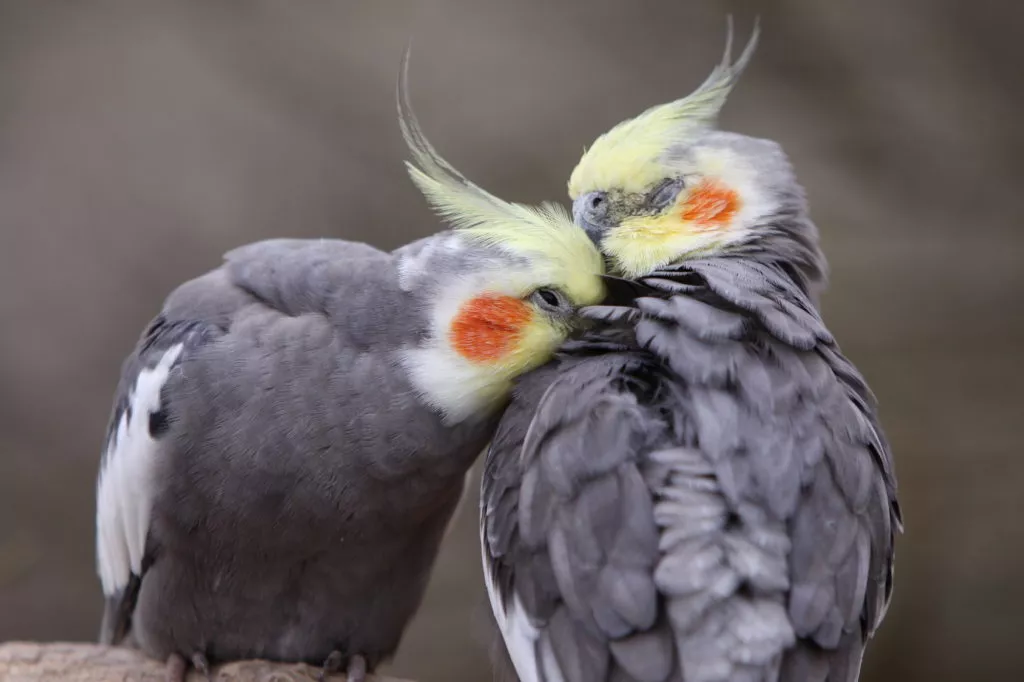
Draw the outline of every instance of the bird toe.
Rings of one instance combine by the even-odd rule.
[[[193,667],[209,682],[213,682],[213,678],[209,662],[204,653],[197,652],[192,655],[191,659]]]
[[[174,653],[169,656],[167,660],[164,675],[165,682],[186,682],[187,664],[185,660],[180,654]]]
[[[344,658],[340,651],[334,649],[328,656],[324,662],[318,677],[318,682],[326,682],[327,677],[337,672],[341,669]]]
[[[366,659],[361,655],[357,654],[351,657],[347,669],[347,682],[365,682],[367,671],[367,664]]]

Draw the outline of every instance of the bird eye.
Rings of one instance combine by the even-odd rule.
[[[557,306],[559,302],[557,296],[549,290],[543,289],[538,291],[538,295],[548,304],[552,306]]]
[[[661,183],[649,194],[647,202],[650,207],[658,209],[663,208],[673,201],[678,193],[684,186],[684,181],[680,178],[667,179]]]
[[[556,310],[561,310],[563,306],[562,298],[554,290],[547,288],[540,288],[535,291],[531,297],[540,307]]]
[[[594,211],[598,210],[605,201],[605,197],[601,194],[595,194],[590,197],[589,206],[590,210]]]

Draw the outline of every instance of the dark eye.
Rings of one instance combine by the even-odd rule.
[[[668,205],[677,195],[684,185],[684,181],[680,178],[668,179],[659,184],[649,195],[646,203],[653,208],[662,208]]]
[[[595,211],[599,210],[606,198],[601,194],[593,194],[589,199],[588,205],[590,210]]]
[[[537,293],[544,302],[553,307],[557,307],[559,303],[559,300],[556,294],[551,291],[547,289],[540,289]]]
[[[541,288],[534,291],[531,297],[539,307],[556,311],[560,311],[566,307],[562,297],[555,291],[549,288]]]

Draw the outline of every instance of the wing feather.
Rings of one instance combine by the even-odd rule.
[[[152,322],[144,333],[135,351],[125,362],[106,441],[97,483],[97,567],[106,601],[100,639],[105,643],[116,643],[126,634],[142,577],[147,567],[149,526],[156,489],[156,469],[160,458],[161,438],[168,426],[164,390],[169,379],[192,349],[210,337],[211,327],[192,321],[169,322],[162,314]]]
[[[567,365],[552,364],[526,377],[520,385],[487,454],[482,494],[482,531],[484,562],[492,605],[510,656],[522,681],[569,682],[604,680],[615,665],[613,656],[624,657],[633,668],[672,668],[671,650],[650,645],[658,640],[623,644],[615,655],[609,644],[652,629],[658,616],[658,597],[652,577],[658,542],[650,493],[639,469],[639,455],[661,431],[658,424],[648,424],[633,391],[622,386],[623,376],[639,364],[629,353],[576,358]],[[631,657],[638,652],[667,654],[668,660],[642,663]]]

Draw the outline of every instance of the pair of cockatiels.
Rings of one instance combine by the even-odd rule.
[[[353,678],[392,654],[419,600],[470,463],[494,435],[486,464],[481,518],[486,578],[506,644],[522,681],[775,679],[849,679],[888,596],[893,531],[898,521],[890,462],[867,388],[828,336],[811,300],[824,268],[800,192],[779,149],[771,143],[711,131],[711,123],[753,45],[737,67],[724,63],[691,98],[651,110],[600,137],[571,176],[575,221],[599,244],[618,274],[639,278],[627,307],[590,307],[604,296],[601,256],[584,233],[553,205],[535,209],[503,202],[481,190],[443,161],[420,131],[400,87],[403,129],[418,164],[412,178],[454,229],[388,253],[350,242],[282,240],[254,244],[229,253],[223,266],[176,289],[125,364],[98,485],[98,562],[107,602],[102,639],[117,642],[128,632],[152,656],[167,657],[176,676],[190,663],[257,657],[323,663],[327,672],[346,664]],[[586,335],[541,370],[582,312],[595,320]],[[507,412],[501,412],[515,379],[525,373]]]

